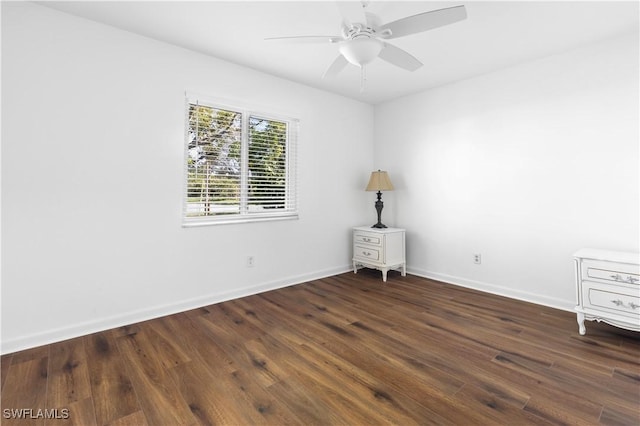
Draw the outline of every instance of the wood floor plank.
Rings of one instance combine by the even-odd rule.
[[[278,360],[272,351],[272,347],[267,346],[263,335],[262,337],[245,342],[244,347],[253,367],[256,367],[253,374],[254,379],[260,382],[261,386],[270,387],[274,384],[284,381],[291,375]]]
[[[441,392],[436,389],[426,386],[420,386],[392,375],[387,382],[380,379],[384,372],[376,372],[376,368],[383,365],[367,357],[360,357],[361,364],[355,365],[349,360],[334,352],[325,350],[323,346],[311,342],[300,344],[299,351],[307,356],[309,360],[320,360],[324,366],[323,371],[325,377],[338,384],[349,396],[354,406],[365,412],[369,410],[375,412],[383,422],[395,424],[419,424],[415,419],[422,418],[439,419],[442,423],[446,418],[438,416],[437,412],[424,405],[420,404],[415,398],[407,397],[406,393],[419,394],[427,398],[433,399],[441,397]]]
[[[60,409],[58,418],[53,418],[45,420],[45,426],[97,426],[97,423],[93,406],[93,400],[91,396],[89,397],[69,403],[64,407]]]
[[[174,337],[176,341],[187,353],[191,361],[183,364],[196,363],[202,363],[216,370],[229,374],[237,369],[236,362],[233,358],[228,356],[216,342],[216,338],[207,328],[201,327],[199,317],[181,314],[177,314],[162,319],[170,329],[174,331]]]
[[[574,381],[567,382],[555,380],[550,377],[550,369],[542,363],[538,362],[534,359],[526,358],[513,354],[502,353],[495,359],[498,364],[506,368],[512,369],[524,375],[532,377],[538,384],[537,388],[532,390],[532,395],[524,408],[527,411],[553,422],[569,424],[589,422],[599,418],[603,405],[597,402],[593,402],[593,398],[587,398],[591,389],[583,386],[577,387]]]
[[[205,339],[210,339],[212,343],[206,345],[209,349],[205,352],[198,348],[201,356],[206,358],[208,353],[211,359],[217,361],[210,364],[212,368],[218,369],[217,360],[229,359],[227,371],[230,373],[242,368],[250,368],[253,366],[262,366],[260,360],[253,357],[246,349],[244,339],[228,330],[221,324],[212,322],[205,314],[197,318],[191,319],[201,331]],[[272,383],[272,378],[260,376],[266,380],[268,385]],[[215,353],[215,357],[210,355]]]
[[[256,327],[250,322],[245,320],[243,314],[233,309],[233,304],[225,304],[214,305],[209,307],[209,312],[199,317],[207,320],[221,329],[226,335],[235,337],[239,340],[250,340],[259,337],[265,333],[260,328]]]
[[[146,323],[144,328],[144,332],[151,342],[156,350],[155,354],[160,360],[164,368],[168,369],[191,360],[188,351],[179,344],[174,336],[172,331],[165,321],[160,319]]]
[[[255,380],[255,373],[256,369],[261,369],[260,365],[249,369],[241,369],[231,374],[230,379],[225,381],[228,396],[234,400],[238,408],[251,415],[250,424],[263,424],[267,425],[293,423],[302,425],[302,421],[295,412],[291,411],[287,405],[282,403],[278,396],[272,394],[270,387],[265,388],[261,383]]]
[[[302,425],[323,425],[338,424],[343,419],[333,414],[333,410],[319,398],[316,397],[307,384],[291,378],[287,380],[278,382],[269,387],[268,391],[279,396],[281,403],[287,407],[290,411],[295,413],[297,418]],[[294,424],[289,418],[285,423],[290,424]]]
[[[378,332],[368,327],[365,329],[369,334],[367,341],[373,351],[386,351],[394,362],[402,363],[398,368],[405,370],[418,377],[425,375],[431,378],[435,376],[446,374],[449,378],[456,378],[458,385],[449,391],[456,391],[465,383],[473,384],[501,399],[521,408],[525,405],[529,398],[529,394],[502,382],[496,374],[492,374],[482,368],[478,362],[469,363],[469,359],[484,361],[494,358],[497,354],[494,350],[483,352],[461,345],[459,350],[452,352],[449,347],[440,344],[441,340],[436,337],[425,335],[416,336],[409,329],[398,332],[394,330],[385,330]],[[354,323],[354,327],[363,328],[362,324]]]
[[[21,357],[20,362],[12,363],[8,371],[5,385],[1,400],[2,420],[2,425],[44,425],[44,417],[38,417],[38,410],[46,410],[46,395],[48,371],[48,356],[39,357]],[[49,351],[33,351],[41,356]],[[5,414],[5,410],[10,410],[9,415]]]
[[[526,412],[534,414],[554,424],[578,425],[587,424],[596,424],[604,407],[587,402],[578,397],[553,390],[546,389],[545,392],[535,393],[524,408]]]
[[[45,345],[34,348],[26,350],[16,352],[12,354],[12,364],[18,364],[22,362],[41,358],[48,357],[49,353],[49,345]]]
[[[529,394],[508,384],[501,382],[496,374],[492,375],[478,366],[478,362],[469,362],[470,359],[477,360],[488,360],[482,357],[478,358],[477,354],[472,355],[463,350],[456,354],[447,354],[445,350],[440,355],[433,348],[438,345],[437,341],[430,345],[423,345],[429,350],[421,350],[420,346],[408,347],[395,340],[386,350],[390,360],[390,365],[400,371],[407,371],[414,382],[419,382],[426,379],[431,380],[440,376],[442,382],[452,384],[456,383],[456,387],[449,388],[449,392],[456,391],[465,383],[472,384],[493,397],[518,409],[523,408],[529,398]],[[379,345],[375,345],[374,350],[384,351],[381,339]],[[396,378],[392,383],[397,384],[403,382]],[[382,368],[381,373],[386,377]],[[370,341],[377,341],[373,337]],[[448,380],[443,379],[448,376]]]
[[[209,316],[210,311],[187,319],[195,325],[200,325],[199,329],[209,342],[201,341],[196,350],[197,354],[192,357],[197,364],[189,363],[188,374],[195,372],[191,368],[204,367],[200,374],[216,378],[208,385],[217,389],[218,393],[226,395],[224,410],[199,399],[200,398],[183,387],[188,399],[195,400],[189,404],[198,408],[192,412],[206,421],[230,421],[243,424],[280,424],[285,418],[296,419],[295,414],[288,412],[287,406],[276,404],[274,398],[264,387],[274,382],[270,379],[266,383],[256,379],[267,370],[266,361],[261,361],[251,356],[241,342],[241,338],[226,330],[213,322]],[[181,365],[171,371],[182,371]],[[235,420],[226,420],[236,415]],[[229,337],[234,335],[239,341]],[[226,361],[234,357],[234,362]]]
[[[270,394],[280,396],[278,400],[297,415],[302,424],[318,424],[322,425],[339,423],[341,418],[327,401],[316,392],[317,385],[311,385],[308,374],[303,375],[300,371],[306,371],[310,368],[314,369],[316,365],[315,361],[310,364],[305,358],[300,356],[298,344],[290,345],[288,338],[280,339],[272,333],[259,338],[260,344],[264,347],[265,363],[261,364],[262,368],[273,372],[281,379],[267,388]],[[284,392],[279,394],[278,391]]]
[[[487,391],[474,385],[467,384],[455,395],[459,407],[465,407],[465,411],[471,411],[480,412],[484,414],[488,420],[486,424],[490,423],[498,425],[503,423],[505,418],[512,419],[513,424],[524,425],[550,425],[555,424],[548,420],[510,404],[507,400],[497,397],[495,393]]]
[[[393,398],[382,388],[369,386],[365,383],[355,380],[351,374],[354,370],[350,369],[346,370],[336,363],[336,357],[327,352],[318,350],[311,347],[311,342],[306,343],[295,340],[297,336],[289,334],[284,330],[280,330],[276,335],[278,339],[296,348],[297,358],[287,360],[295,373],[297,379],[313,389],[316,395],[346,424],[374,424],[382,422],[386,423],[393,422],[393,417],[386,403]],[[416,424],[415,420],[408,419],[405,415],[397,413],[396,423],[400,418],[409,424]],[[299,362],[299,358],[303,358],[303,362]]]
[[[605,405],[615,403],[626,407],[631,410],[640,410],[639,404],[640,398],[639,389],[639,385],[636,379],[632,379],[624,374],[619,376],[613,371],[611,367],[604,366],[603,370],[594,370],[591,365],[583,362],[577,363],[569,359],[560,359],[554,363],[549,372],[554,381],[560,381],[574,385],[576,390],[591,389],[596,388],[596,392],[590,391],[586,392],[578,391],[586,398],[596,398],[592,401],[598,403]]]
[[[580,336],[577,332],[571,333],[569,339],[565,336],[554,336],[541,330],[527,329],[523,334],[522,338],[528,340],[541,351],[556,352],[549,355],[556,357],[562,354],[562,356],[577,360],[575,361],[598,365],[605,365],[611,368],[624,368],[640,373],[640,365],[638,362],[638,355],[632,350],[628,350],[617,344],[612,344],[606,339],[592,335]],[[611,350],[601,350],[607,348]]]
[[[296,416],[283,405],[278,403],[276,397],[260,387],[257,383],[252,381],[249,374],[239,370],[235,371],[230,374],[222,373],[213,373],[201,363],[191,362],[172,369],[172,373],[184,398],[188,403],[191,410],[202,424],[245,424],[249,425],[266,424],[281,424],[289,422],[301,423]]]
[[[117,419],[107,425],[108,426],[155,426],[148,423],[144,414],[141,410],[136,412],[128,415]]]
[[[132,334],[134,334],[140,331],[142,326],[148,324],[148,322],[142,322],[144,323],[139,323],[122,326],[111,330],[111,335],[115,338]]]
[[[50,345],[50,351],[48,377],[47,407],[62,409],[68,407],[71,403],[91,397],[91,389],[88,366],[84,345],[84,340],[81,338],[77,338]]]
[[[227,374],[223,371],[219,372],[212,371],[194,357],[194,360],[177,366],[170,370],[178,391],[186,402],[190,410],[199,423],[205,425],[250,425],[252,418],[243,411],[236,409],[235,402],[230,400],[225,387],[221,385],[219,378],[220,374]]]
[[[613,403],[604,407],[599,420],[601,424],[608,425],[628,426],[631,425],[640,425],[640,409],[637,404],[634,408],[631,408]]]
[[[187,424],[194,423],[196,419],[193,416],[187,404],[177,390],[174,382],[163,362],[162,356],[158,356],[158,350],[151,342],[143,330],[138,332],[120,337],[116,340],[120,352],[127,361],[125,366],[131,381],[135,388],[139,404],[151,424]]]
[[[386,420],[395,423],[405,423],[409,421],[405,416],[408,405],[417,419],[429,419],[440,424],[459,424],[462,420],[453,400],[447,398],[440,389],[445,388],[447,393],[452,393],[462,385],[449,376],[443,379],[444,384],[437,383],[438,377],[445,376],[440,372],[432,369],[426,374],[409,376],[414,380],[397,376],[401,371],[388,367],[389,359],[379,357],[376,351],[352,352],[347,356],[348,349],[344,344],[339,349],[329,337],[319,337],[330,332],[318,326],[314,333],[320,342],[332,342],[330,343],[315,343],[303,334],[290,333],[290,328],[279,329],[271,334],[280,335],[281,340],[288,341],[293,346],[298,346],[297,353],[307,354],[312,353],[308,361],[323,359],[323,363],[330,370],[316,371],[315,378],[332,377],[334,382],[343,374],[347,374],[349,378],[339,386],[348,389],[352,414],[357,411],[352,407],[379,407],[375,410],[384,414]],[[375,404],[381,401],[394,404],[394,408]],[[391,387],[384,386],[378,381],[378,377],[384,377],[384,383],[388,383]],[[406,400],[405,392],[411,393],[413,401]],[[358,347],[357,342],[350,342],[349,347]],[[422,385],[417,377],[423,378],[427,382]],[[481,422],[485,418],[478,418],[476,422]],[[330,371],[335,368],[340,374]],[[422,405],[415,398],[420,395],[419,399]]]
[[[7,355],[2,355],[0,358],[0,391],[4,386],[4,384],[7,376],[8,370],[11,364],[11,361],[13,357],[13,354],[5,354]]]
[[[69,409],[68,419],[3,419],[3,423],[25,425],[239,425],[325,425],[436,424],[440,425],[493,424],[640,425],[640,334],[599,323],[588,323],[586,336],[578,335],[575,314],[414,276],[390,272],[388,282],[383,284],[379,271],[361,270],[357,274],[345,273],[118,328],[75,339],[2,356],[2,408],[43,409]]]
[[[123,358],[118,350],[113,334],[109,332],[101,332],[84,337],[87,359],[96,420],[99,425],[105,425],[141,410],[131,381],[126,371],[125,363],[129,362]]]

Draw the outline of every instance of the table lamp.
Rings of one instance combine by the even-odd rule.
[[[372,228],[387,228],[387,226],[381,223],[381,214],[383,207],[383,203],[381,199],[381,191],[390,191],[394,189],[392,184],[386,171],[377,170],[371,173],[370,179],[365,191],[377,191],[377,200],[375,203],[375,208],[377,212],[377,223],[372,226]]]

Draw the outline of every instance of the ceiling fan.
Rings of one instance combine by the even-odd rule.
[[[310,43],[333,43],[338,45],[339,55],[324,73],[323,78],[334,77],[350,63],[361,68],[361,90],[363,89],[365,77],[364,66],[378,57],[392,64],[409,71],[415,71],[423,65],[420,61],[406,51],[391,44],[386,41],[430,30],[466,19],[466,10],[463,5],[434,10],[402,18],[392,22],[382,24],[378,16],[365,10],[369,2],[351,2],[337,1],[336,3],[343,18],[340,35],[326,36],[305,35],[285,37],[271,37],[264,40],[275,40]]]

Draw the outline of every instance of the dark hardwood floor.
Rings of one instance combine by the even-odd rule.
[[[2,356],[2,425],[188,425],[211,424],[234,425],[281,424],[326,425],[430,424],[457,425],[593,424],[640,425],[640,334],[588,321],[586,336],[580,336],[574,314],[415,277],[390,273],[388,284],[383,284],[378,271],[363,270],[357,274],[348,273],[12,354]],[[20,408],[23,414],[34,419],[10,419]]]

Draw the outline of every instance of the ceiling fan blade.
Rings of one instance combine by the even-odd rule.
[[[346,1],[336,1],[337,6],[344,20],[347,25],[358,23],[367,23],[367,19],[362,2]]]
[[[465,6],[463,5],[453,7],[435,10],[407,17],[385,24],[380,27],[379,32],[389,30],[391,34],[384,38],[392,39],[430,30],[436,28],[457,22],[466,19],[467,16]]]
[[[263,39],[266,41],[273,41],[295,43],[336,43],[344,40],[338,36],[289,36],[287,37],[271,37]]]
[[[380,58],[392,64],[407,70],[410,71],[414,71],[424,65],[419,60],[407,52],[397,47],[384,42],[384,46],[379,55]]]
[[[337,76],[337,74],[345,68],[348,62],[343,55],[339,55],[329,67],[325,72],[322,77],[323,79],[328,77],[331,78]]]

